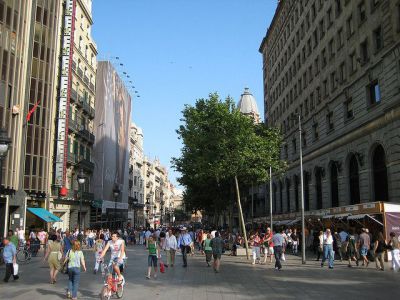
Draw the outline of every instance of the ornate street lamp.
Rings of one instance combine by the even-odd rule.
[[[81,234],[81,223],[82,207],[83,189],[83,185],[85,184],[86,178],[83,172],[83,169],[80,169],[78,175],[77,173],[78,191],[80,196],[79,199],[79,206],[78,223],[79,221],[78,228],[79,232],[78,236],[82,235]]]
[[[118,198],[120,194],[120,190],[118,184],[115,184],[113,189],[114,203],[115,201],[114,206],[114,223],[116,228],[116,223],[117,217],[116,219],[117,202]]]

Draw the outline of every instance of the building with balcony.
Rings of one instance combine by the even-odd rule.
[[[400,1],[382,0],[367,1],[331,0],[304,0],[294,1],[282,0],[278,4],[273,20],[259,49],[263,57],[264,83],[265,120],[269,126],[279,127],[284,137],[281,158],[288,161],[288,169],[284,177],[273,181],[273,211],[277,214],[295,212],[300,210],[300,185],[299,146],[303,148],[305,210],[310,211],[380,201],[399,202],[400,191],[397,177],[400,171],[400,146],[399,142],[400,114]],[[302,128],[300,146],[298,116],[300,116]]]

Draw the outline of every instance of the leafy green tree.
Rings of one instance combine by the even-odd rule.
[[[266,182],[269,175],[268,171],[271,166],[276,173],[284,169],[285,163],[279,160],[279,151],[282,139],[279,130],[268,128],[263,124],[254,124],[252,119],[240,113],[232,99],[228,97],[222,102],[217,93],[213,93],[206,99],[198,99],[194,106],[186,105],[183,111],[182,124],[177,131],[179,137],[183,142],[180,158],[172,158],[173,167],[183,175],[178,180],[186,189],[184,197],[186,207],[211,212],[218,213],[227,206],[227,195],[233,181],[236,188],[237,202],[247,249],[247,240],[240,200],[239,181],[245,184]]]

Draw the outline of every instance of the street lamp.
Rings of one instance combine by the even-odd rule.
[[[302,139],[302,138],[301,115],[299,113],[298,115],[299,135],[299,152],[300,168],[301,188],[301,216],[302,236],[302,248],[301,246],[302,252],[302,264],[306,264],[305,247],[305,229],[304,208],[304,187],[303,170]]]
[[[83,186],[85,183],[86,179],[82,169],[80,169],[78,174],[77,177],[78,187],[79,191],[78,191],[80,195],[79,200],[79,205],[78,224],[78,228],[79,232],[78,236],[82,235],[81,234],[81,222],[82,206],[83,190]]]
[[[117,202],[120,192],[120,190],[118,184],[115,184],[113,189],[114,203],[115,201],[114,206],[114,219],[115,221],[114,222],[116,228],[116,219]],[[114,229],[116,229],[115,227]]]

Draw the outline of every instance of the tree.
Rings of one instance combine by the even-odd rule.
[[[183,175],[178,180],[186,189],[184,197],[185,205],[189,208],[217,212],[225,208],[227,203],[227,191],[232,187],[234,182],[242,228],[247,249],[247,240],[243,217],[241,209],[239,183],[257,183],[264,182],[269,178],[268,170],[271,166],[276,172],[283,171],[284,163],[279,160],[279,152],[282,139],[279,130],[268,128],[263,124],[254,124],[252,119],[242,114],[236,108],[233,100],[229,97],[221,101],[217,93],[209,94],[209,99],[200,99],[196,101],[195,106],[186,105],[183,111],[182,124],[177,131],[179,137],[183,142],[180,158],[172,158],[173,167]]]

